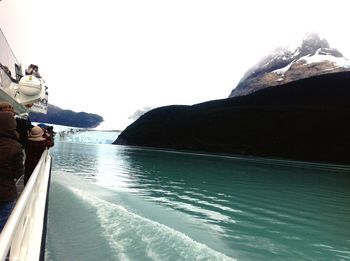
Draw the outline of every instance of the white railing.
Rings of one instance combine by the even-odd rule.
[[[26,260],[35,261],[43,258],[44,256],[42,252],[45,245],[45,239],[46,223],[48,191],[51,172],[51,157],[48,152],[48,150],[45,150],[42,155],[40,160],[37,165],[17,202],[17,203],[13,211],[0,235],[0,260]]]

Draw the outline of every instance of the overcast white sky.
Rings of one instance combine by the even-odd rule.
[[[0,5],[0,25],[17,58],[25,68],[32,63],[39,65],[39,70],[49,88],[49,102],[64,109],[96,113],[104,117],[106,128],[123,129],[132,122],[128,117],[144,107],[156,107],[173,104],[193,104],[215,99],[226,98],[246,71],[276,47],[300,42],[305,33],[312,31],[327,39],[331,46],[336,48],[343,53],[345,57],[350,58],[350,38],[349,33],[350,1],[344,0],[325,1],[321,0],[286,1],[280,0],[129,0],[62,0],[58,1],[38,0],[1,0]]]

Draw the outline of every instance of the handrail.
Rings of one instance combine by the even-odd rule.
[[[39,260],[41,253],[42,240],[46,240],[42,235],[45,228],[46,213],[49,181],[51,173],[51,157],[48,152],[48,150],[45,150],[42,155],[30,178],[17,202],[17,203],[0,235],[0,260],[6,260],[7,256],[11,260]]]

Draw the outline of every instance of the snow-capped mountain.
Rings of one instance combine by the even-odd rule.
[[[330,47],[326,39],[322,39],[316,34],[307,34],[303,40],[301,46],[298,47],[293,51],[286,48],[278,47],[275,51],[268,55],[246,72],[235,89],[233,89],[229,97],[243,96],[264,88],[271,86],[275,86],[301,79],[323,74],[350,70],[350,61],[344,57],[338,50]]]

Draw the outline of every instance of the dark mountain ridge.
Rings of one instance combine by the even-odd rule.
[[[82,112],[75,112],[71,110],[65,110],[51,104],[49,104],[48,110],[47,114],[38,113],[30,112],[30,117],[31,121],[38,122],[42,122],[51,124],[55,124],[73,127],[86,128],[93,128],[97,126],[102,122],[103,122],[103,118],[99,115],[90,113]]]
[[[249,155],[310,161],[350,164],[350,155],[348,151],[350,144],[350,125],[348,121],[350,117],[350,72],[340,72],[336,73],[325,74],[291,82],[282,85],[265,88],[248,95],[206,102],[190,106],[180,105],[175,105],[158,108],[146,113],[122,132],[113,144],[119,144],[183,150],[190,150],[241,155]]]

